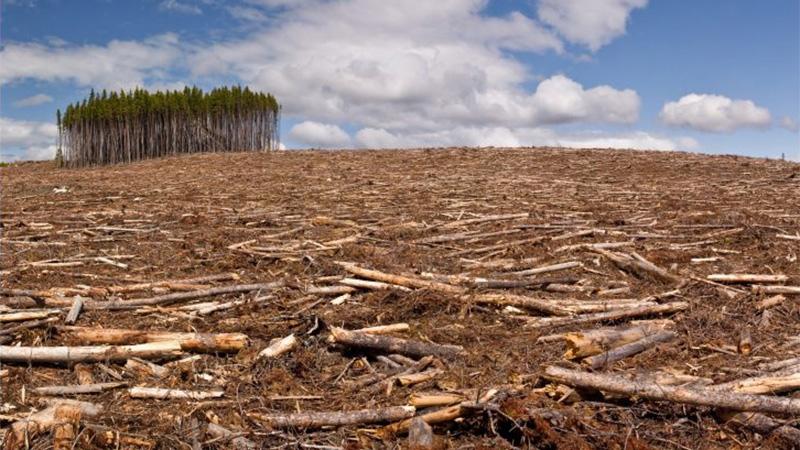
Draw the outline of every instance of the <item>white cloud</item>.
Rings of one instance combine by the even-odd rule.
[[[282,103],[284,113],[291,117],[325,123],[354,123],[363,128],[381,129],[403,134],[471,126],[516,127],[575,121],[630,123],[638,118],[639,98],[633,90],[618,90],[608,86],[586,88],[559,74],[544,81],[534,93],[526,88],[534,76],[528,67],[508,52],[562,52],[562,42],[536,21],[517,12],[500,17],[488,17],[481,14],[486,2],[479,0],[462,0],[402,2],[379,2],[363,0],[285,2],[278,0],[281,8],[271,11],[275,18],[275,24],[240,40],[222,43],[199,50],[188,63],[195,75],[234,75],[253,87],[275,93]],[[261,0],[273,5],[277,0]]]
[[[290,138],[308,147],[323,148],[341,148],[350,146],[350,138],[348,134],[338,126],[310,121],[305,121],[293,126],[288,134]]]
[[[227,10],[231,16],[239,20],[247,22],[264,22],[268,19],[266,15],[260,10],[256,8],[238,5],[234,5],[227,8]]]
[[[173,34],[165,34],[141,41],[124,41],[114,40],[103,46],[92,45],[72,46],[9,42],[0,51],[0,85],[23,79],[35,79],[47,81],[72,81],[81,86],[116,89],[141,86],[151,81],[157,81],[169,78],[168,72],[178,61],[181,53],[177,36]]]
[[[779,125],[783,128],[789,131],[793,132],[797,132],[800,128],[800,124],[794,119],[788,116],[785,116],[781,118]]]
[[[560,133],[552,129],[541,127],[522,127],[518,128],[498,127],[458,127],[452,129],[428,132],[396,134],[383,129],[365,128],[358,131],[355,136],[356,145],[365,148],[405,148],[449,146],[485,146],[506,147],[545,146],[579,148],[615,148],[665,150],[691,150],[696,148],[698,144],[694,139],[684,137],[673,140],[669,138],[639,131],[619,133],[611,133],[598,131],[577,133]]]
[[[46,103],[52,102],[53,98],[45,94],[37,94],[16,101],[12,104],[17,107],[31,107],[40,105]]]
[[[6,117],[0,117],[0,153],[2,153],[2,160],[8,160],[25,159],[29,160],[50,159],[55,155],[55,143],[58,133],[55,123],[19,120]]]
[[[648,0],[540,0],[537,11],[539,18],[546,23],[552,26],[563,36],[571,42],[587,46],[590,50],[595,51],[607,44],[617,37],[624,34],[629,16],[633,9],[646,7]]]
[[[193,14],[197,15],[202,14],[202,10],[196,5],[188,2],[184,2],[176,0],[163,0],[159,5],[159,9],[168,11],[172,11],[187,14]]]
[[[660,117],[664,123],[674,126],[686,127],[709,132],[731,132],[737,129],[746,127],[757,128],[769,127],[771,120],[770,112],[765,108],[758,106],[750,100],[733,100],[724,96],[694,93],[685,96],[676,101],[666,103],[661,110]]]

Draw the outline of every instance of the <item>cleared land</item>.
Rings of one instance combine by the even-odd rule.
[[[798,445],[800,370],[800,165],[785,162],[672,153],[615,151],[458,149],[454,150],[208,154],[81,170],[55,170],[47,162],[2,168],[2,289],[0,299],[0,415],[9,449],[28,438],[35,449],[76,443],[76,447],[242,448],[283,445],[310,448],[407,445],[408,416],[423,415],[441,444],[548,448],[777,448]],[[400,323],[387,331],[360,329]],[[754,410],[740,416],[732,408]]]

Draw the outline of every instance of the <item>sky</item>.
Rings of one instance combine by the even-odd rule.
[[[282,105],[281,142],[287,148],[388,148],[462,146],[537,146],[604,147],[690,151],[800,160],[800,3],[796,0],[230,0],[0,0],[0,159],[7,161],[53,158],[57,133],[55,111],[87,96],[91,89],[177,89],[195,85],[205,89],[224,84],[238,84],[274,94]]]

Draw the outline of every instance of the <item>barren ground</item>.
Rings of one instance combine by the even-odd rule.
[[[748,283],[724,288],[704,281],[709,274],[784,274],[789,279],[776,284],[800,286],[800,241],[791,237],[800,234],[800,166],[786,162],[665,152],[471,149],[439,150],[207,154],[80,170],[55,170],[49,162],[2,167],[2,287],[37,291],[36,297],[71,301],[76,294],[95,304],[149,297],[180,290],[284,280],[287,286],[270,291],[225,295],[126,310],[83,309],[76,326],[193,332],[244,332],[250,343],[237,353],[202,353],[200,358],[180,366],[156,359],[169,372],[160,378],[124,368],[125,362],[88,363],[94,382],[124,381],[128,386],[70,397],[104,406],[101,415],[83,418],[75,448],[101,447],[103,430],[118,432],[122,447],[151,443],[159,448],[231,448],[232,444],[204,432],[211,420],[267,448],[406,447],[405,434],[382,439],[374,435],[381,423],[305,430],[270,428],[252,414],[306,411],[345,411],[407,404],[410,393],[459,392],[472,401],[493,387],[501,393],[484,408],[465,410],[462,418],[432,426],[435,433],[452,448],[778,448],[789,445],[775,433],[762,436],[725,421],[725,414],[713,408],[562,389],[538,376],[548,364],[581,369],[580,361],[566,362],[562,340],[542,336],[624,324],[637,319],[671,318],[677,338],[599,369],[598,373],[670,372],[724,382],[763,373],[763,364],[798,356],[800,349],[800,295],[787,295],[768,308],[758,303],[771,295],[754,293]],[[377,352],[330,344],[330,326],[352,329],[403,322],[411,328],[392,337],[464,346],[460,355],[437,358],[431,367],[442,369],[432,380],[406,386],[355,385],[371,373],[394,373]],[[651,303],[688,302],[687,309],[667,314],[560,326],[533,327],[545,313],[520,307],[518,311],[476,300],[482,293],[513,294],[575,305],[638,299],[680,288],[675,296],[651,299]],[[36,387],[79,384],[73,365],[4,362],[0,374],[0,427],[43,407]],[[434,289],[356,289],[346,298],[314,293],[314,287],[335,286],[348,274],[336,261],[414,278],[454,275],[512,280],[544,280],[548,283],[512,288],[475,287],[463,279],[436,278],[465,288],[463,296]],[[66,308],[43,326],[3,333],[20,322],[0,323],[0,336],[13,346],[87,345],[61,330]],[[677,277],[677,282],[623,270],[590,247],[569,245],[627,241],[613,254],[638,254]],[[223,390],[224,396],[206,401],[131,399],[127,387],[148,386],[204,391]],[[145,282],[186,279],[234,272],[240,279],[115,293],[110,288]],[[255,358],[274,339],[295,334],[300,346],[276,358]],[[248,299],[235,307],[201,315],[184,308],[192,303],[223,302]],[[510,272],[572,261],[582,263],[569,269],[525,277]],[[31,448],[48,448],[54,443],[49,429],[31,438]],[[744,355],[736,348],[744,329],[751,332],[752,352]],[[12,311],[23,296],[6,291],[0,302]],[[517,213],[517,217],[483,221],[469,220]],[[440,236],[450,239],[426,244],[423,239]]]

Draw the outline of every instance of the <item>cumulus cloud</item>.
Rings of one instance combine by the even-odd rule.
[[[50,159],[54,156],[56,147],[55,143],[58,133],[56,125],[52,123],[20,120],[0,116],[0,148],[2,148],[2,156],[3,160],[26,159],[34,160],[43,159]]]
[[[590,50],[595,51],[607,44],[617,37],[624,34],[630,13],[633,9],[646,7],[648,0],[540,0],[537,9],[538,17],[544,22],[552,26],[565,38],[571,42],[587,46]]]
[[[112,40],[106,46],[88,45],[46,45],[35,43],[7,42],[0,52],[0,85],[23,79],[35,79],[47,81],[70,81],[82,86],[113,89],[130,88],[143,85],[150,81],[168,78],[168,72],[177,62],[181,53],[177,36],[173,34],[165,34],[141,41],[128,41]]]
[[[498,147],[543,146],[579,148],[616,148],[662,150],[690,150],[696,148],[698,144],[695,140],[687,137],[673,139],[640,131],[613,133],[597,131],[574,133],[562,133],[546,127],[522,127],[518,128],[498,127],[458,127],[452,129],[428,132],[396,134],[383,129],[364,128],[355,133],[355,145],[365,148],[399,148],[453,146],[493,146]]]
[[[796,132],[800,130],[800,124],[794,119],[788,116],[785,116],[781,118],[779,125],[783,128],[787,130],[792,132]]]
[[[44,94],[37,94],[16,101],[12,104],[17,107],[32,107],[51,102],[53,101],[53,98],[48,95]]]
[[[311,121],[304,121],[304,122],[294,125],[289,132],[289,137],[305,146],[317,148],[341,148],[350,146],[350,136],[343,130],[335,125],[327,124]]]
[[[167,11],[172,11],[187,14],[193,14],[197,15],[202,14],[202,10],[198,5],[192,4],[188,2],[184,2],[176,0],[163,0],[159,5],[159,9]]]
[[[661,120],[668,125],[691,128],[708,132],[730,132],[742,128],[761,128],[768,127],[771,122],[770,112],[765,108],[758,106],[750,100],[733,100],[725,96],[693,93],[685,96],[676,101],[666,103],[662,108],[660,115]]]

